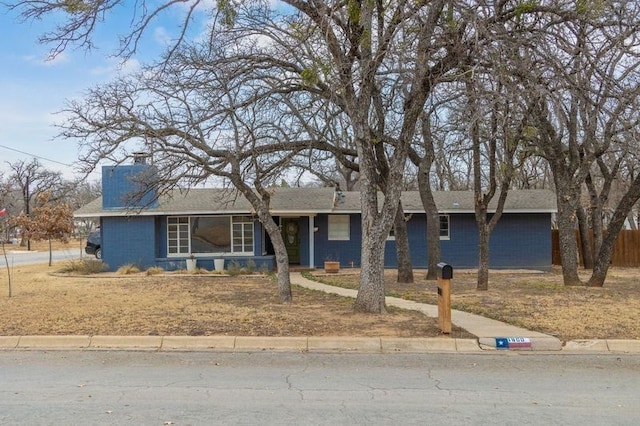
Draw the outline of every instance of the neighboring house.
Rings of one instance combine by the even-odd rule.
[[[185,261],[191,254],[197,258],[199,267],[213,270],[213,259],[219,257],[242,264],[251,259],[259,267],[275,268],[275,257],[270,239],[246,199],[231,189],[191,189],[187,191],[176,190],[156,198],[152,187],[142,198],[131,195],[144,184],[136,176],[146,173],[151,167],[143,164],[108,167],[103,167],[103,196],[76,211],[75,217],[99,217],[101,233],[102,257],[112,271],[125,264],[135,264],[141,267],[160,266],[167,270],[184,269]],[[321,267],[325,259],[338,260],[343,268],[360,266],[361,229],[359,192],[338,192],[332,188],[274,188],[270,211],[281,227],[288,250],[290,263],[310,268]],[[555,196],[547,190],[509,191],[503,216],[491,236],[490,267],[548,270],[552,265],[551,242],[551,215],[556,211]],[[475,221],[472,192],[450,191],[433,194],[440,212],[441,260],[449,263],[455,268],[477,268],[478,235]],[[413,266],[417,268],[427,268],[426,218],[418,192],[405,192],[402,198],[408,229]],[[385,257],[385,267],[396,267],[395,243],[392,233],[388,238]]]

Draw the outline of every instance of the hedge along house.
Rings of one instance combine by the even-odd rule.
[[[185,269],[185,259],[195,256],[199,268],[213,269],[215,258],[224,258],[226,268],[234,261],[241,265],[251,260],[259,268],[273,269],[275,265],[274,251],[270,239],[245,198],[232,189],[191,189],[187,191],[175,190],[158,198],[152,186],[140,197],[141,177],[153,168],[143,164],[103,166],[103,196],[76,211],[75,217],[98,217],[100,222],[102,258],[112,271],[127,263],[144,268],[159,266],[167,270]],[[332,188],[274,188],[271,203],[271,212],[282,231],[291,264],[311,268],[321,266],[325,260],[338,260],[342,267],[360,267],[361,236],[359,192],[338,192]],[[556,211],[554,194],[547,190],[509,191],[503,216],[492,234],[490,244],[490,267],[549,270],[552,264],[551,227],[552,214]],[[456,268],[477,268],[478,237],[474,213],[472,192],[451,191],[434,193],[439,210],[442,259]],[[408,230],[413,265],[417,268],[427,268],[426,218],[418,192],[404,192],[402,198]],[[396,267],[395,243],[392,231],[387,241],[385,267]]]

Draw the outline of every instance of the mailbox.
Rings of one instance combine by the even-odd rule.
[[[453,269],[449,264],[442,262],[437,265],[439,270],[438,285],[437,289],[438,295],[438,319],[439,325],[443,333],[450,334],[452,329],[451,322],[451,281],[453,274]]]
[[[444,262],[439,262],[441,263],[438,263],[439,274],[441,279],[452,279],[453,277],[453,271],[452,266]]]

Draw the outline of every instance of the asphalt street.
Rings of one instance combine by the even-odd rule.
[[[0,248],[0,267],[5,267],[7,263],[11,266],[42,263],[48,263],[49,259],[49,251],[34,251],[14,250],[12,245],[5,245],[7,261]],[[60,261],[76,259],[80,258],[81,254],[80,248],[75,249],[57,250],[52,251],[52,257],[53,261]],[[84,257],[89,255],[83,254]]]
[[[543,424],[548,425],[640,425],[640,355],[557,355],[500,353],[476,355],[454,354],[327,354],[263,352],[252,353],[198,352],[165,353],[121,351],[0,351],[0,424],[44,424],[253,425],[393,425]]]

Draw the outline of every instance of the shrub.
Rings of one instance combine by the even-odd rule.
[[[273,272],[266,263],[262,263],[260,267],[259,272],[264,275],[268,275],[272,273]]]
[[[253,259],[249,259],[246,263],[246,268],[247,273],[251,274],[255,272],[256,270],[256,264],[254,260]]]
[[[133,274],[141,272],[141,271],[136,265],[132,264],[127,264],[122,266],[116,271],[118,274],[125,275]]]
[[[163,268],[158,266],[153,266],[155,267],[151,267],[146,270],[146,275],[155,275],[162,274],[165,272]]]
[[[108,265],[97,259],[91,259],[72,260],[68,261],[58,272],[65,273],[72,273],[82,275],[96,274],[102,272],[106,271],[108,269]]]
[[[229,264],[227,268],[227,273],[232,276],[236,276],[241,274],[242,272],[243,274],[243,270],[241,266],[236,260],[229,262]]]

